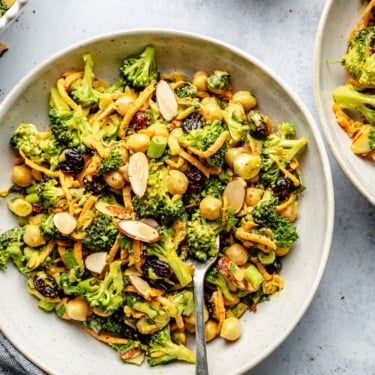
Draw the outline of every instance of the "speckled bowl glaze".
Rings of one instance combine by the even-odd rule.
[[[0,19],[0,32],[4,30],[7,27],[19,16],[22,11],[24,6],[27,4],[28,0],[16,0],[15,2]]]
[[[155,45],[157,62],[161,72],[183,71],[188,75],[199,69],[210,71],[216,68],[228,71],[231,75],[234,89],[250,89],[258,98],[261,110],[268,114],[275,122],[290,121],[296,124],[299,134],[308,137],[308,147],[301,160],[303,182],[306,187],[300,206],[300,218],[297,225],[300,236],[292,253],[284,260],[282,275],[285,280],[285,289],[269,301],[259,305],[256,313],[246,313],[242,319],[243,335],[238,341],[230,344],[219,339],[208,344],[209,369],[211,374],[240,374],[252,368],[277,348],[299,322],[314,296],[324,271],[331,243],[334,214],[334,205],[331,172],[326,152],[315,123],[303,104],[281,80],[259,61],[239,50],[223,43],[206,37],[179,31],[151,29],[147,30],[121,31],[96,37],[68,48],[45,61],[27,75],[12,91],[0,106],[0,150],[1,190],[10,184],[8,177],[13,159],[9,149],[8,140],[15,127],[22,122],[31,122],[40,127],[47,122],[47,105],[49,89],[63,71],[82,68],[82,53],[91,52],[95,62],[95,72],[98,77],[112,81],[117,75],[118,69],[123,58],[141,52],[146,45]],[[53,314],[44,313],[36,308],[36,299],[26,292],[25,279],[10,265],[7,270],[0,273],[1,296],[0,329],[22,353],[47,372],[57,374],[96,374],[111,373],[116,374],[130,372],[134,375],[157,374],[194,374],[194,365],[177,363],[151,368],[146,364],[139,367],[122,363],[113,350],[95,340],[74,325],[59,319]],[[1,231],[15,224],[14,219],[8,212],[4,201],[0,201]],[[188,345],[194,347],[193,337]]]
[[[375,205],[375,162],[354,155],[351,150],[352,141],[337,123],[332,108],[332,92],[336,87],[345,83],[347,78],[346,73],[342,65],[331,61],[337,61],[343,56],[347,48],[349,32],[354,29],[362,14],[365,4],[359,0],[352,1],[340,0],[328,0],[323,11],[316,36],[314,59],[314,87],[316,103],[319,117],[328,144],[333,154],[343,171],[359,192]]]

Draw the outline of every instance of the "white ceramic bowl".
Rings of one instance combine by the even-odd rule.
[[[328,159],[316,125],[302,103],[281,80],[260,62],[239,50],[217,41],[202,36],[171,30],[140,30],[121,32],[99,36],[66,49],[41,64],[27,75],[12,91],[0,106],[0,151],[1,189],[9,185],[8,175],[13,161],[8,144],[8,140],[14,129],[21,122],[31,122],[39,126],[47,122],[47,104],[49,89],[62,72],[82,66],[81,55],[90,51],[94,57],[96,76],[113,81],[123,57],[138,53],[148,44],[155,45],[157,62],[161,71],[170,72],[174,70],[185,71],[188,75],[198,69],[210,71],[218,67],[231,73],[234,88],[250,89],[258,98],[261,109],[277,122],[289,120],[297,125],[298,134],[308,137],[308,147],[301,161],[304,184],[307,188],[301,201],[298,228],[300,237],[293,251],[284,261],[282,275],[285,280],[285,289],[269,301],[259,305],[256,313],[246,313],[243,319],[244,332],[240,340],[231,344],[219,339],[208,344],[209,369],[211,374],[240,374],[252,368],[278,347],[298,323],[313,298],[324,271],[331,243],[334,213],[332,182]],[[114,351],[85,334],[79,328],[37,309],[35,299],[26,292],[24,276],[18,274],[12,266],[0,273],[1,297],[0,328],[19,350],[40,367],[50,373],[63,374],[82,374],[125,373],[130,371],[133,375],[158,374],[194,374],[194,365],[176,363],[150,369],[147,364],[138,367],[121,363]],[[8,213],[4,202],[0,200],[1,230],[13,225],[12,218]]]
[[[340,59],[346,51],[349,33],[360,19],[365,5],[359,0],[350,1],[344,0],[328,0],[322,14],[316,37],[314,56],[314,86],[317,109],[322,127],[328,144],[333,154],[341,168],[354,185],[371,203],[375,204],[375,163],[352,154],[351,147],[352,141],[338,124],[332,111],[332,91],[338,86],[346,83],[346,72],[340,63],[331,63]]]
[[[2,31],[14,21],[20,14],[24,7],[28,1],[29,0],[16,0],[15,2],[0,19],[0,32]]]

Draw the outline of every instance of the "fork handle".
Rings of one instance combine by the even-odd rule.
[[[196,314],[196,333],[195,331],[196,339],[196,360],[195,375],[208,375],[208,368],[206,348],[205,335],[204,310],[204,277],[202,281],[200,277],[193,281],[195,284],[194,295]]]

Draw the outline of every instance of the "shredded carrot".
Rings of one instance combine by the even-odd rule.
[[[119,130],[119,137],[121,138],[125,136],[126,132],[127,129],[130,123],[130,122],[135,114],[145,103],[152,95],[155,89],[156,82],[154,79],[140,94],[135,100],[135,101],[131,103],[129,108],[124,117],[121,123]]]
[[[235,237],[241,240],[248,241],[255,243],[257,243],[265,246],[266,248],[263,250],[266,252],[271,250],[275,250],[277,246],[276,245],[274,241],[267,237],[267,236],[256,233],[247,232],[242,229],[238,229],[235,233]]]
[[[81,327],[88,333],[95,338],[100,341],[111,345],[116,344],[126,344],[130,341],[128,339],[114,336],[109,336],[111,335],[101,333],[97,333],[90,328],[82,325]]]
[[[118,237],[117,237],[108,254],[107,257],[106,262],[107,260],[107,264],[109,264],[113,261],[117,254],[119,249],[120,249],[120,246],[118,241]]]
[[[264,266],[259,260],[257,257],[251,257],[251,262],[254,263],[258,270],[266,281],[267,281],[271,280],[272,276],[269,274]]]
[[[208,178],[210,175],[210,170],[204,166],[202,162],[187,152],[183,150],[180,152],[180,156],[186,160],[198,169]]]
[[[24,160],[26,165],[35,170],[41,172],[47,176],[51,178],[55,178],[59,177],[59,172],[57,171],[53,171],[38,164],[27,158],[21,149],[19,151],[20,154]]]
[[[69,107],[73,109],[73,110],[77,109],[78,105],[76,104],[74,100],[72,100],[68,93],[67,93],[65,85],[65,79],[63,78],[61,78],[57,80],[57,89],[58,91],[65,103],[69,105]]]
[[[80,228],[85,228],[88,223],[91,222],[93,215],[91,211],[98,199],[98,196],[91,195],[88,199],[83,207],[77,220],[77,227]]]
[[[218,152],[218,151],[224,144],[229,137],[230,134],[229,131],[224,131],[208,149],[204,151],[199,150],[193,147],[188,147],[188,150],[192,153],[193,153],[199,157],[206,159]]]
[[[82,241],[80,240],[76,240],[75,242],[74,240],[74,245],[73,249],[74,252],[74,256],[78,265],[80,265],[80,266],[84,264],[83,262],[82,247]]]
[[[66,183],[65,175],[60,169],[59,177],[61,186],[66,198],[68,205],[69,212],[73,217],[75,213],[75,211],[74,204],[71,193],[69,188],[69,184]]]

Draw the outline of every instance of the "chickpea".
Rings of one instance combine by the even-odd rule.
[[[246,121],[246,114],[244,108],[241,103],[230,102],[225,109],[225,111],[231,114],[235,113],[240,116],[242,121]]]
[[[221,330],[220,335],[220,336],[225,339],[229,341],[234,341],[238,339],[241,336],[242,332],[241,324],[239,319],[235,317],[229,317],[224,320]]]
[[[234,160],[239,154],[249,152],[249,150],[245,147],[230,147],[226,152],[225,157],[225,161],[228,166],[233,169]]]
[[[247,206],[251,206],[251,207],[257,204],[260,200],[263,194],[264,190],[260,188],[252,187],[248,187],[250,188],[247,188],[245,201],[246,201]]]
[[[178,170],[170,170],[167,179],[167,189],[170,194],[175,195],[175,194],[182,195],[186,192],[189,183],[188,179],[184,173]]]
[[[280,212],[280,215],[288,219],[289,221],[293,222],[297,219],[299,212],[298,207],[298,203],[299,202],[295,201],[293,203]]]
[[[245,179],[250,179],[256,176],[259,172],[262,166],[261,158],[258,154],[252,153],[241,153],[234,158],[233,164],[233,168],[235,173],[239,176]]]
[[[197,87],[198,91],[203,91],[203,92],[207,91],[207,79],[208,75],[206,72],[202,71],[196,71],[193,76],[192,81],[193,85],[194,85]]]
[[[33,180],[33,176],[32,171],[29,167],[24,164],[20,165],[17,165],[13,168],[11,177],[13,182],[17,185],[21,187],[25,187],[29,186],[32,182]]]
[[[179,128],[175,128],[170,132],[170,136],[176,137],[177,138],[183,135],[184,133],[184,131],[182,127],[177,127]]]
[[[104,178],[106,183],[111,187],[115,189],[120,189],[125,186],[125,180],[121,172],[117,170],[113,170],[105,174]]]
[[[246,263],[248,259],[248,253],[245,247],[239,243],[235,243],[225,249],[225,255],[227,255],[233,262],[239,266],[246,264]]]
[[[253,108],[257,105],[257,100],[249,91],[243,90],[239,90],[233,94],[232,101],[235,102],[239,103],[242,105],[246,112]]]
[[[217,331],[218,323],[215,321],[210,319],[206,322],[205,327],[205,334],[206,342],[212,341],[217,335]]]
[[[75,320],[79,321],[83,321],[87,320],[90,310],[88,303],[80,297],[77,297],[73,299],[68,301],[66,305],[66,311],[69,318]]]
[[[203,217],[209,220],[216,220],[219,216],[221,211],[222,205],[222,201],[219,199],[212,196],[207,196],[201,200],[200,205],[200,212],[202,216]]]
[[[201,102],[202,106],[198,112],[203,116],[206,121],[212,121],[217,120],[222,121],[223,117],[223,115],[222,110],[214,97],[207,97],[201,100]]]
[[[23,238],[25,244],[31,247],[38,247],[46,243],[45,239],[42,235],[40,231],[39,225],[33,224],[28,224],[26,225],[25,226],[25,230]]]
[[[150,143],[150,136],[147,134],[139,133],[135,133],[137,134],[133,134],[128,137],[127,142],[129,149],[133,151],[134,152],[144,152],[147,150]]]

